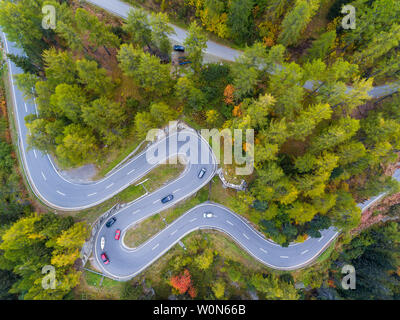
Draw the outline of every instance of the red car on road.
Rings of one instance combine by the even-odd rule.
[[[122,230],[117,229],[115,235],[115,240],[119,240],[120,239],[121,231]]]
[[[107,253],[102,253],[101,256],[101,258],[104,264],[106,264],[106,265],[110,263],[110,262],[106,254]]]

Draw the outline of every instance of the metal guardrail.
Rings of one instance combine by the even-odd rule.
[[[86,241],[82,247],[80,256],[82,261],[82,266],[83,268],[86,264],[93,250],[94,246],[94,242],[97,234],[100,229],[100,227],[104,221],[108,219],[108,217],[109,217],[114,214],[118,211],[124,206],[119,203],[115,205],[96,219],[94,223],[92,225],[91,235],[88,241]]]

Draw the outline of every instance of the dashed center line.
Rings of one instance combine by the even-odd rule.
[[[280,258],[286,259],[290,258],[287,256],[280,256]]]
[[[38,112],[36,102],[34,102],[35,110],[36,115],[38,116]]]
[[[157,203],[159,200],[158,199],[154,201],[153,204]]]
[[[134,169],[130,171],[126,174],[129,175],[135,171],[137,169]]]
[[[301,251],[301,255],[303,255],[309,251],[310,250],[306,250],[302,252]]]
[[[159,245],[160,244],[156,244],[152,249],[153,250],[155,250]]]
[[[135,211],[131,214],[135,214],[141,211],[140,210],[140,209],[139,209]]]
[[[33,152],[36,159],[37,157],[37,155],[35,149],[33,149]]]
[[[179,230],[177,229],[170,234],[173,235]]]
[[[63,193],[58,190],[56,192],[61,195],[65,196],[67,195]]]
[[[177,189],[174,191],[172,192],[175,193],[181,190],[179,187],[178,189]]]
[[[24,103],[25,111],[28,112],[26,103]]]
[[[323,236],[317,241],[319,242],[323,240],[324,236]]]
[[[233,223],[228,220],[225,221],[232,226],[235,225]]]
[[[87,196],[89,197],[93,196],[97,194],[97,192],[93,193],[92,193]]]
[[[262,248],[260,248],[261,251],[267,254],[268,253],[267,250],[266,250]]]
[[[197,218],[194,218],[189,221],[192,222],[193,222],[197,220]]]
[[[249,240],[249,237],[244,233],[243,232],[243,236],[247,239]]]
[[[44,180],[47,181],[46,177],[42,171],[41,174]]]
[[[115,184],[113,183],[112,183],[105,188],[108,189]]]

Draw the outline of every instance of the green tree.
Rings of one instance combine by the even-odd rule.
[[[279,279],[279,277],[272,274],[270,274],[264,277],[262,274],[254,274],[251,279],[251,284],[255,287],[257,291],[260,291],[263,295],[265,299],[272,300],[298,300],[300,297],[298,293],[293,284],[287,282]]]
[[[252,11],[254,4],[254,0],[234,0],[230,2],[228,14],[228,19],[227,23],[230,29],[230,33],[231,37],[237,44],[241,44],[248,43],[251,38],[252,34],[253,21],[252,18]]]
[[[149,130],[154,128],[154,124],[153,119],[150,113],[146,112],[138,112],[135,117],[134,126],[135,124],[135,130],[138,137],[142,139],[145,138]]]
[[[79,83],[85,86],[85,89],[91,93],[98,96],[103,95],[111,95],[113,88],[113,83],[111,78],[107,76],[107,71],[102,68],[98,68],[96,61],[89,61],[84,59],[76,61],[76,67],[79,78]]]
[[[312,47],[308,50],[307,57],[308,60],[321,59],[321,60],[325,59],[330,50],[332,49],[335,43],[336,37],[336,32],[335,30],[331,30],[324,33],[316,40],[312,42]]]
[[[120,63],[120,67],[126,75],[133,78],[144,90],[148,94],[161,96],[169,93],[172,88],[173,84],[170,74],[170,65],[166,64],[162,64],[158,58],[149,54],[133,48],[132,45],[123,44],[118,54],[118,59]]]
[[[212,288],[211,288],[214,294],[217,299],[223,299],[225,294],[225,284],[223,280],[222,279],[218,279],[212,286]]]
[[[297,44],[297,43],[300,38],[302,33],[310,21],[313,16],[319,8],[320,0],[297,0],[293,9],[287,13],[282,23],[282,30],[279,36],[278,41],[285,46],[293,45]]]
[[[49,300],[60,300],[74,288],[79,283],[80,273],[72,267],[79,255],[73,254],[73,259],[69,259],[68,264],[63,263],[57,266],[56,271],[56,278],[59,282],[56,285],[56,289],[47,290],[42,287],[42,283],[43,275],[41,271],[43,266],[51,264],[54,257],[58,256],[62,250],[67,256],[81,247],[87,234],[86,227],[81,223],[74,226],[72,218],[61,218],[53,214],[40,215],[34,214],[22,218],[6,229],[2,236],[2,241],[0,245],[2,252],[0,262],[0,269],[10,270],[18,277],[16,281],[11,287],[10,292],[18,295],[24,299],[30,299],[39,300],[44,299]],[[57,258],[53,261],[58,263]]]
[[[169,40],[169,36],[175,33],[174,29],[170,26],[169,21],[167,14],[163,13],[159,13],[155,14],[153,13],[151,17],[150,23],[151,27],[151,38],[153,43],[165,54],[170,55],[172,47]]]
[[[128,16],[126,20],[126,24],[124,24],[123,29],[130,34],[131,38],[132,38],[132,42],[140,47],[146,46],[150,46],[152,36],[151,32],[151,28],[147,13],[143,9],[139,8],[129,9]]]
[[[107,53],[110,55],[110,53],[106,47],[117,48],[119,45],[120,41],[118,37],[114,34],[112,32],[109,26],[107,26],[102,22],[94,15],[81,8],[78,8],[75,13],[75,18],[78,29],[80,33],[86,36],[88,40],[96,49],[101,46],[103,46]]]
[[[207,47],[207,38],[202,31],[201,26],[200,28],[195,21],[190,24],[188,31],[188,35],[184,41],[184,45],[186,48],[187,55],[192,64],[193,69],[197,72],[201,69],[201,64],[202,66],[204,52]]]
[[[106,144],[111,144],[120,141],[121,137],[121,129],[123,128],[127,118],[126,114],[119,103],[112,101],[105,97],[101,97],[82,107],[82,117],[86,124],[94,130],[101,134]]]
[[[54,44],[54,32],[50,29],[44,29],[41,24],[42,20],[41,8],[43,7],[44,1],[42,0],[33,1],[27,0],[16,1],[18,2],[4,1],[0,2],[0,24],[2,31],[6,33],[9,40],[16,43],[18,47],[22,48],[38,71],[42,69],[43,65],[43,61],[41,55],[44,50],[49,48],[51,44]],[[49,2],[53,4],[54,0]]]
[[[97,140],[93,134],[88,128],[78,124],[72,124],[65,127],[61,143],[57,146],[56,150],[56,154],[60,162],[65,165],[70,166],[78,166],[88,162],[92,161],[96,158],[97,154],[98,148]]]
[[[150,109],[150,113],[153,118],[155,121],[154,122],[160,126],[164,125],[170,121],[175,120],[176,120],[177,116],[177,112],[173,109],[163,102],[158,102],[160,103],[155,103],[151,104]]]
[[[80,122],[81,117],[82,109],[87,103],[86,97],[82,89],[76,85],[61,84],[56,87],[55,92],[50,99],[52,105],[57,106],[57,108],[60,112],[62,114],[70,120],[75,123]]]

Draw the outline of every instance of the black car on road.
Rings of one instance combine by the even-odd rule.
[[[180,45],[174,45],[173,48],[174,51],[184,52],[185,50],[184,46]]]
[[[109,228],[116,222],[116,218],[114,217],[113,217],[107,221],[106,226],[108,228]]]
[[[161,201],[162,203],[166,203],[172,200],[174,197],[172,194],[169,195],[161,199]]]

